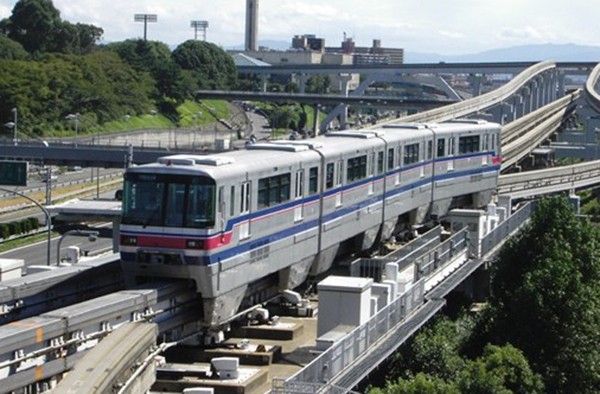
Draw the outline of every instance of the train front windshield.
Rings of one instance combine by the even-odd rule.
[[[125,175],[122,211],[122,223],[133,225],[198,228],[210,228],[214,226],[215,220],[215,193],[216,187],[213,179],[200,176],[130,173]]]

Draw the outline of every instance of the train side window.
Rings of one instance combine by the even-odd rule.
[[[296,172],[295,193],[295,198],[297,199],[302,197],[304,193],[304,170],[299,170]]]
[[[318,167],[311,167],[309,171],[309,193],[310,195],[314,194],[318,192]]]
[[[388,156],[387,160],[388,164],[387,163],[388,169],[388,171],[394,169],[395,167],[395,160],[394,162],[395,157],[394,152],[394,148],[389,148],[388,151]]]
[[[404,159],[403,163],[405,166],[408,165],[416,163],[419,161],[419,144],[418,143],[414,144],[404,145]]]
[[[250,193],[251,187],[250,189],[251,182],[244,182],[241,186],[240,212],[240,214],[244,214],[249,212],[250,202]]]
[[[289,201],[290,199],[290,186],[291,174],[287,173],[287,174],[278,175],[260,179],[258,185],[258,194],[257,205],[258,209],[272,206]]]
[[[471,136],[467,136],[459,137],[459,154],[463,154],[472,153],[480,151],[480,135],[473,135]]]
[[[378,174],[382,174],[384,170],[384,153],[385,152],[381,151],[377,153],[377,169],[376,173]]]
[[[436,157],[440,158],[445,156],[445,139],[443,138],[439,138],[437,141],[437,153]]]
[[[334,163],[327,163],[326,168],[326,179],[325,183],[327,191],[328,190],[334,187]]]
[[[365,178],[367,173],[367,156],[363,155],[363,156],[347,159],[347,181],[348,183]]]

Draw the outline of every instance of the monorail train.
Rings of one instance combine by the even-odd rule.
[[[429,215],[439,217],[455,206],[482,206],[488,203],[495,189],[500,168],[500,125],[479,120],[462,120],[436,124],[398,124],[370,130],[332,132],[313,139],[251,144],[244,149],[205,156],[184,154],[162,157],[155,163],[128,168],[125,174],[120,242],[122,264],[126,275],[184,278],[193,280],[203,300],[204,323],[210,327],[218,327],[237,313],[243,301],[257,291],[257,284],[267,278],[278,282],[279,289],[293,289],[304,282],[309,274],[316,275],[329,269],[342,243],[358,245],[358,249],[369,249],[377,239],[388,239],[396,227],[418,223]]]

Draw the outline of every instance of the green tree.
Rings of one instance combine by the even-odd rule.
[[[585,393],[597,391],[600,386],[600,353],[598,349],[600,338],[600,253],[598,231],[586,221],[576,217],[568,201],[564,198],[549,198],[539,202],[530,224],[507,244],[501,251],[493,273],[489,314],[479,328],[480,336],[496,343],[510,343],[522,350],[536,372],[543,376],[547,391],[561,393]]]
[[[391,369],[392,374],[399,376],[410,376],[416,373],[424,373],[429,376],[435,376],[448,381],[455,380],[465,363],[460,354],[461,347],[470,334],[471,324],[467,318],[455,322],[445,317],[437,318],[433,325],[423,328],[400,352],[396,353]]]
[[[30,53],[43,53],[54,52],[84,54],[89,53],[103,34],[103,30],[96,26],[77,23],[75,25],[61,19],[60,13],[51,0],[19,0],[14,6],[11,16],[0,23],[0,29],[12,39],[22,44],[23,48]]]
[[[413,379],[399,379],[383,388],[377,388],[369,390],[369,394],[459,394],[460,392],[454,383],[449,383],[438,377],[431,377],[423,373],[418,373]]]
[[[461,371],[457,384],[461,393],[468,394],[486,393],[531,394],[542,393],[544,387],[541,377],[532,371],[528,362],[522,352],[510,345],[502,347],[489,345],[485,347],[483,356],[477,360],[467,362],[466,368]]]
[[[270,116],[271,127],[274,129],[291,129],[296,130],[296,126],[298,122],[298,115],[292,106],[285,105],[274,108],[271,112]]]
[[[328,93],[331,83],[331,79],[329,75],[314,75],[309,78],[306,85],[306,89],[305,89],[307,93]]]
[[[150,75],[155,80],[155,88],[151,95],[164,114],[175,119],[176,115],[175,106],[184,100],[189,95],[182,83],[188,80],[182,73],[180,68],[174,61],[170,49],[166,44],[155,41],[147,41],[140,39],[136,39],[109,44],[106,48],[119,54],[121,58],[137,71]]]
[[[191,72],[197,82],[197,86],[202,89],[230,89],[237,86],[237,70],[231,56],[222,49],[211,43],[193,40],[188,40],[177,47],[173,52],[173,58],[178,65],[183,69]]]
[[[21,44],[3,35],[0,35],[0,60],[23,60],[27,58],[28,54],[24,49]]]
[[[62,23],[59,10],[55,8],[51,0],[19,0],[14,7],[7,26],[9,37],[14,40],[22,44],[25,50],[31,53],[36,52],[48,52],[54,50],[55,45],[54,40],[59,27]]]

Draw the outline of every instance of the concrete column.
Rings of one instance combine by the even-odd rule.
[[[306,91],[306,86],[308,79],[308,75],[303,73],[299,74],[296,74],[298,84],[299,92],[299,93],[304,94]]]
[[[532,110],[532,97],[531,90],[530,86],[527,86],[522,89],[523,105],[523,115],[530,113]]]
[[[349,74],[338,74],[341,86],[340,87],[341,94],[347,97],[349,93],[349,82],[352,80],[352,76]]]
[[[558,74],[558,90],[557,95],[558,97],[562,97],[566,94],[565,81],[565,75],[563,71],[559,71]]]
[[[512,101],[513,111],[513,120],[517,119],[523,115],[523,97],[519,94],[515,94],[513,97],[513,103]]]
[[[480,74],[470,74],[469,77],[469,81],[471,84],[473,97],[479,96],[482,93],[481,88],[482,75]]]
[[[319,135],[320,134],[319,123],[319,112],[320,104],[314,104],[313,107],[313,129],[314,135],[315,137]]]
[[[490,111],[493,117],[493,121],[502,125],[504,125],[509,119],[512,120],[513,114],[512,115],[513,110],[511,105],[507,103],[503,102],[496,106]]]
[[[268,82],[269,78],[267,74],[261,74],[260,77],[261,88],[261,92],[267,92]]]

